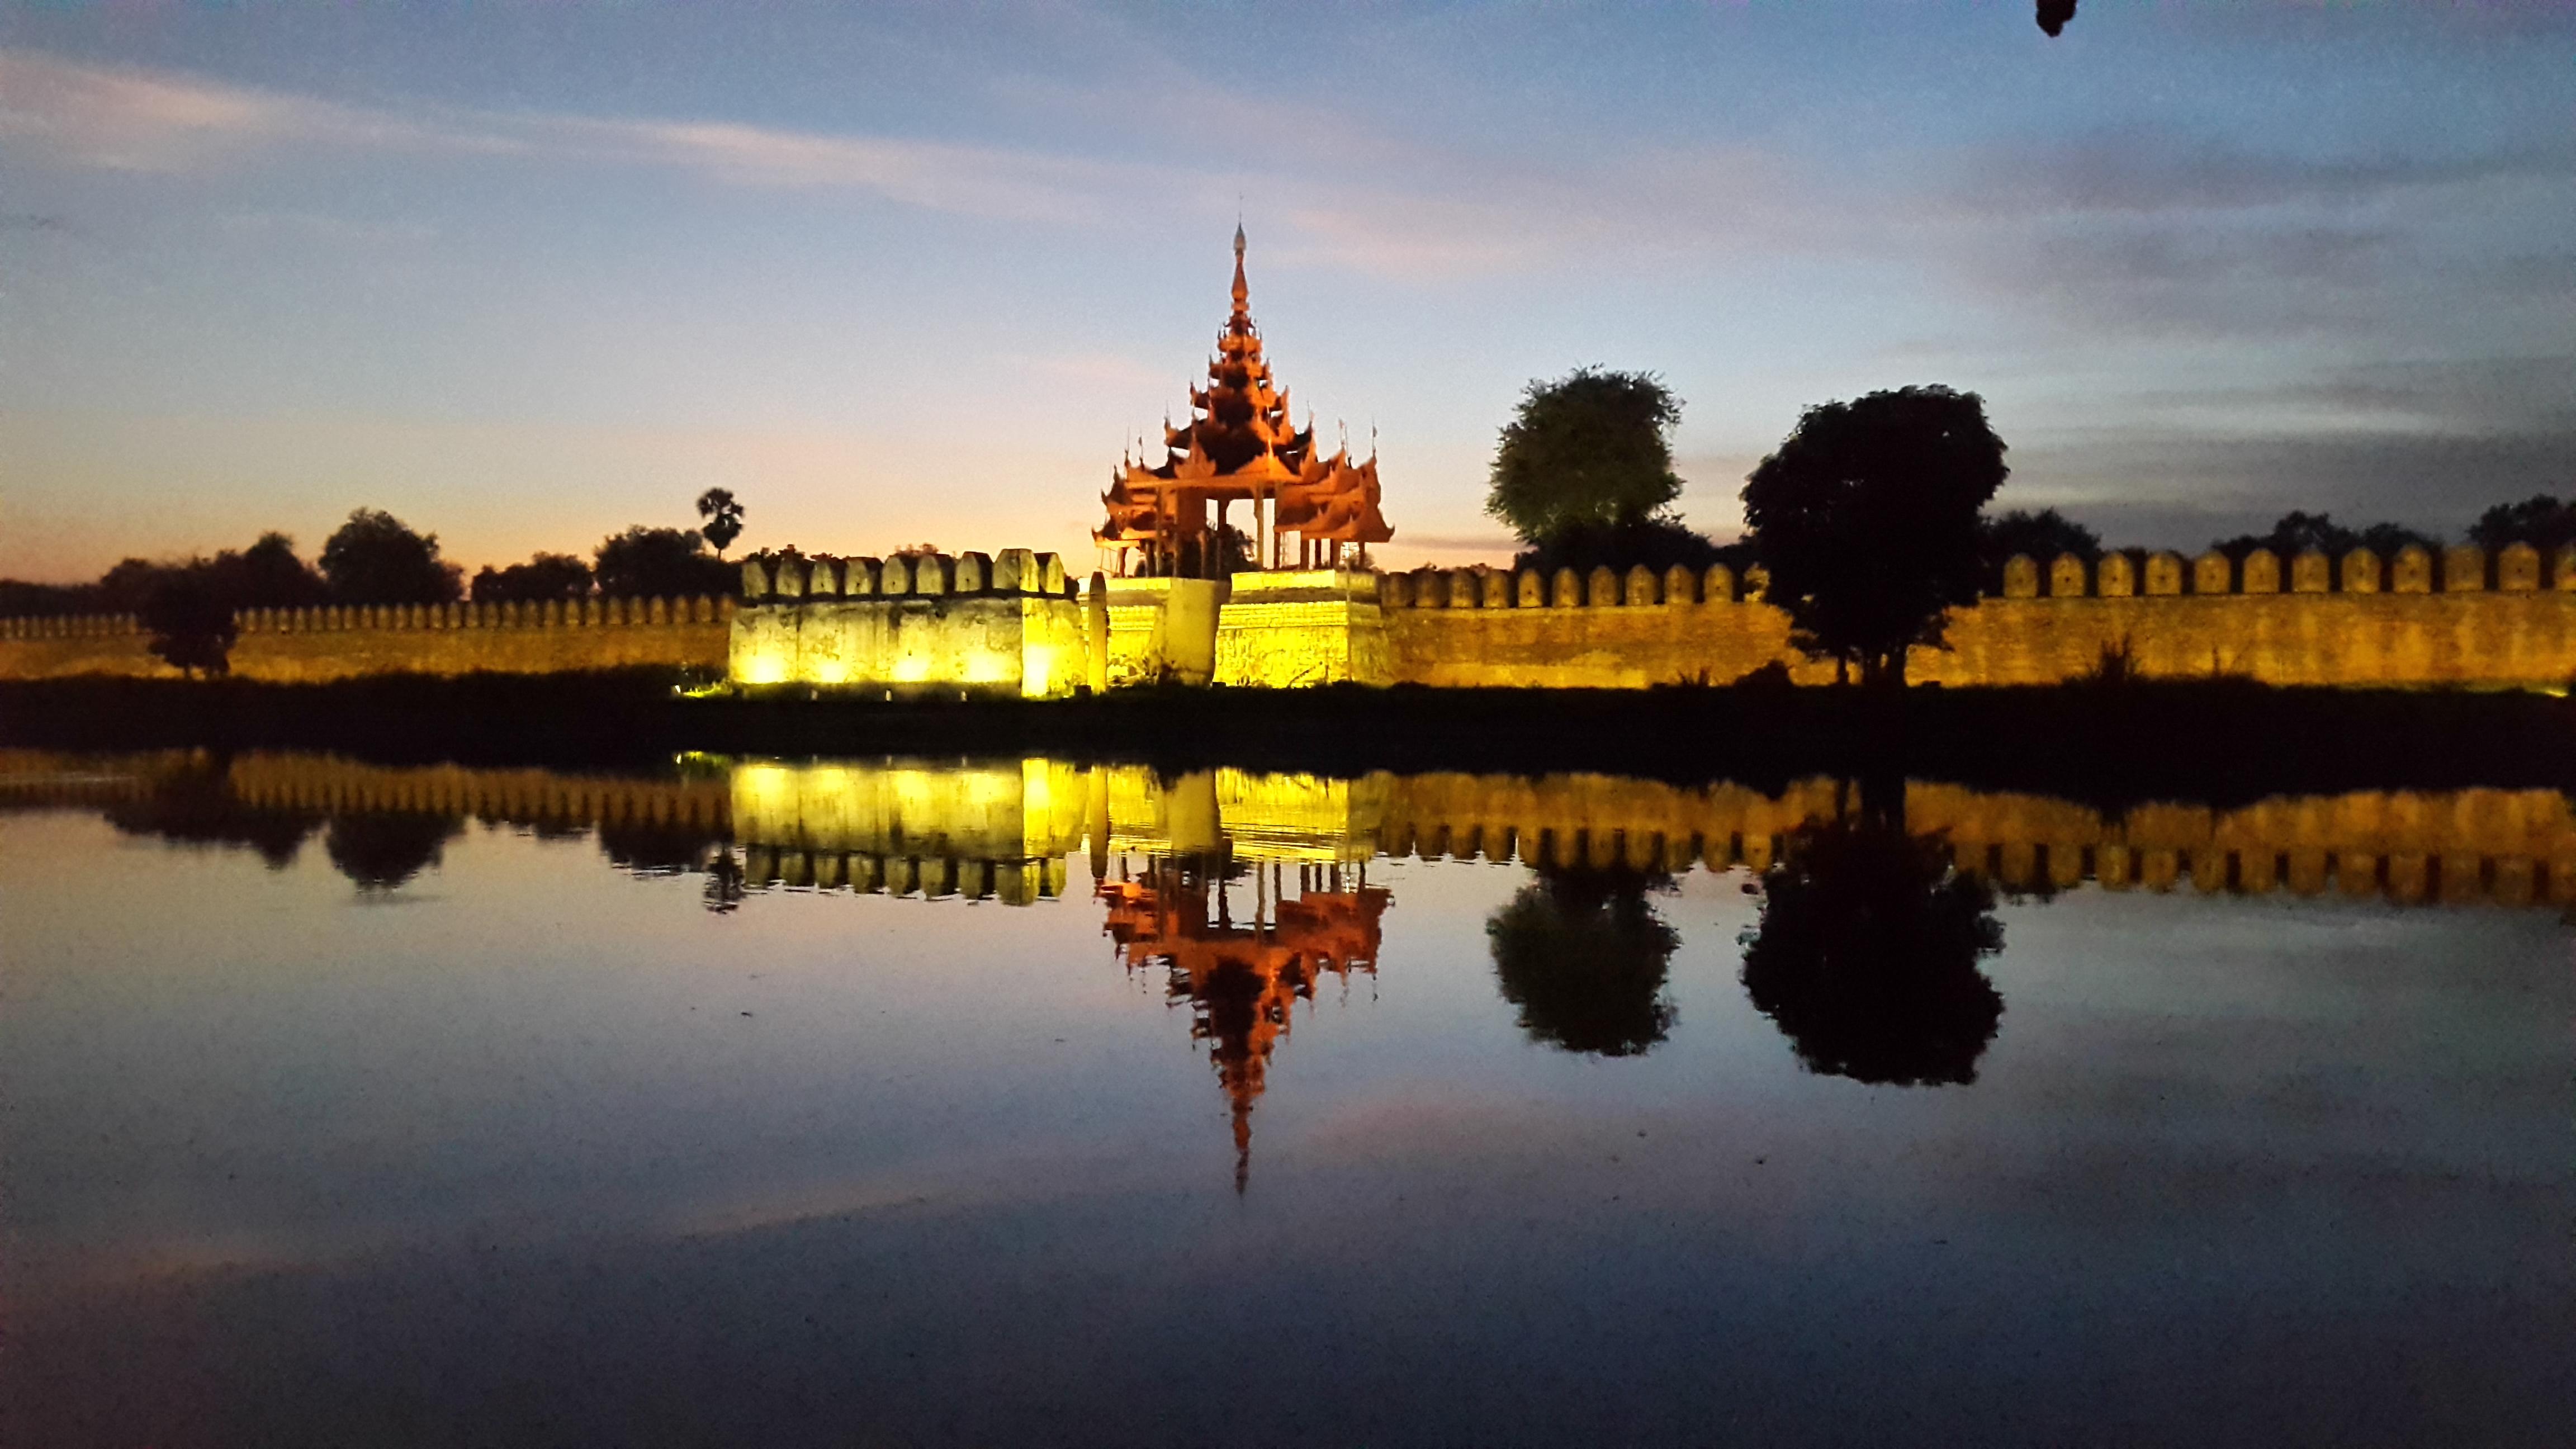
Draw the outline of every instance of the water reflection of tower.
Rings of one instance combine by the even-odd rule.
[[[1130,973],[1158,965],[1166,972],[1167,999],[1192,1003],[1192,1040],[1204,1041],[1232,1109],[1238,1193],[1248,1180],[1251,1110],[1266,1085],[1266,1067],[1279,1039],[1288,1033],[1294,1002],[1312,999],[1318,979],[1327,972],[1346,982],[1354,969],[1374,976],[1389,891],[1366,883],[1365,866],[1332,864],[1296,864],[1293,896],[1284,864],[1239,866],[1226,854],[1149,857],[1140,874],[1120,859],[1115,878],[1101,879],[1096,892],[1106,906],[1106,929]],[[1232,910],[1248,875],[1252,898],[1250,922],[1237,923]]]

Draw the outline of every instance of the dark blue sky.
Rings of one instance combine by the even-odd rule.
[[[683,522],[699,488],[733,486],[753,509],[745,542],[859,554],[901,546],[1085,548],[1095,498],[1123,444],[1181,405],[1221,316],[1237,211],[1250,232],[1254,308],[1299,407],[1383,450],[1394,564],[1502,557],[1509,544],[1479,510],[1492,439],[1524,382],[1587,362],[1660,371],[1689,403],[1678,441],[1693,522],[1731,533],[1740,476],[1818,400],[1936,381],[1983,392],[2016,466],[2002,504],[2064,506],[2120,541],[2190,548],[2300,506],[2457,532],[2486,502],[2576,486],[2576,9],[2564,4],[2334,5],[2093,0],[2053,43],[2020,1],[1985,3],[1620,6],[929,6],[852,15],[821,6],[6,6],[0,34],[0,574],[68,579],[124,556],[234,546],[275,525],[313,547],[351,506],[389,506],[471,565],[589,544],[632,521]]]

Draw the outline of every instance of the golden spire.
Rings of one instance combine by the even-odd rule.
[[[1248,289],[1244,268],[1244,259],[1246,248],[1246,237],[1240,221],[1232,241],[1235,258],[1235,269],[1232,286],[1232,298],[1235,313],[1239,316],[1248,312]]]

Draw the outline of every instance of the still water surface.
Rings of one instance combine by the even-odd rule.
[[[1613,778],[1171,776],[1040,762],[683,763],[649,779],[376,767],[309,756],[0,757],[0,1426],[11,1444],[784,1443],[2565,1443],[2576,1436],[2569,947],[2576,827],[2558,795],[2355,796],[2125,812],[1934,785],[1680,788]]]

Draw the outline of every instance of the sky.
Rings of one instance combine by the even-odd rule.
[[[632,523],[690,525],[703,488],[730,487],[750,511],[742,545],[846,554],[1039,547],[1088,567],[1098,498],[1123,450],[1183,409],[1226,311],[1234,225],[1247,229],[1252,306],[1296,409],[1382,459],[1390,566],[1507,559],[1513,542],[1481,509],[1495,437],[1527,383],[1587,364],[1657,372],[1686,403],[1674,441],[1688,522],[1730,537],[1743,476],[1816,403],[1919,382],[1981,393],[2014,469],[1996,507],[2061,507],[2118,543],[2192,549],[2299,507],[2456,534],[2489,503],[2576,488],[2576,4],[2088,0],[2059,40],[2040,34],[2027,3],[1284,5],[31,4],[0,0],[0,576],[71,582],[125,557],[211,552],[283,528],[310,554],[353,507],[388,508],[469,568],[591,546]]]

